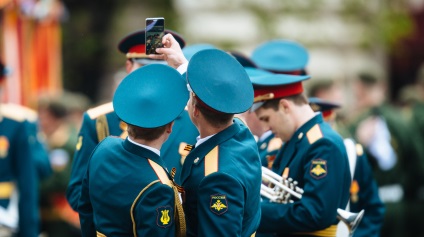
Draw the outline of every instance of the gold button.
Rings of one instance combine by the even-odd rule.
[[[303,136],[303,133],[300,133],[298,136],[299,141]]]

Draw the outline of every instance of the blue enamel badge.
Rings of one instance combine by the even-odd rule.
[[[320,179],[326,176],[327,174],[327,161],[325,160],[319,159],[315,159],[311,161],[311,165],[310,172],[311,176],[315,178],[316,179]]]
[[[166,228],[170,226],[172,224],[173,220],[174,213],[173,212],[173,208],[169,206],[161,206],[156,209],[157,211],[157,219],[156,221],[158,226],[161,227]]]
[[[216,195],[211,195],[210,208],[210,210],[214,213],[218,215],[221,215],[228,211],[228,205],[226,197],[226,195],[222,194],[214,194]]]

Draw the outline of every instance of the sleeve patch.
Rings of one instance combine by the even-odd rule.
[[[315,159],[311,161],[310,172],[311,176],[316,179],[320,179],[325,177],[327,174],[327,161],[325,160],[319,159]]]
[[[217,215],[221,215],[228,211],[228,205],[227,201],[226,196],[225,194],[213,194],[215,195],[211,195],[210,204],[210,210]]]
[[[173,212],[173,208],[169,206],[161,206],[156,209],[157,213],[157,219],[156,221],[158,226],[162,228],[165,228],[170,227],[173,221],[173,217],[174,213]]]

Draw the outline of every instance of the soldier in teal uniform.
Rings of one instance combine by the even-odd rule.
[[[242,113],[249,109],[252,103],[253,95],[253,89],[248,76],[244,69],[235,59],[225,52],[217,49],[207,49],[194,54],[189,63],[186,74],[190,96],[188,107],[190,117],[199,131],[200,135],[196,144],[187,148],[190,152],[187,156],[177,183],[184,188],[183,203],[187,226],[187,236],[252,236],[256,231],[260,218],[260,201],[261,165],[255,140],[248,128],[238,119],[234,119],[234,114]],[[162,39],[167,48],[157,49],[157,52],[166,54],[168,60],[175,59],[179,63],[167,63],[181,68],[187,62],[172,36],[168,34]],[[153,58],[164,56],[160,55]]]
[[[255,77],[265,74],[260,70],[256,70],[259,68],[271,73],[297,75],[306,74],[305,68],[309,60],[309,55],[305,47],[296,42],[288,40],[271,40],[259,45],[253,51],[250,59],[246,56],[237,52],[230,52],[246,69],[250,77]],[[261,157],[262,165],[266,167],[271,168],[276,155],[282,144],[281,139],[275,137],[271,130],[265,127],[265,131],[256,134],[258,137],[258,146]],[[245,116],[249,127],[264,127],[262,123],[258,125],[259,122],[254,113],[250,112]]]
[[[3,234],[12,236],[13,233],[18,236],[38,236],[38,227],[39,223],[38,208],[38,193],[36,161],[34,157],[34,146],[32,145],[34,133],[33,128],[27,120],[28,118],[27,113],[21,109],[17,110],[9,110],[0,103],[0,230]],[[4,85],[6,76],[3,64],[0,61],[0,92]]]
[[[125,140],[118,137],[110,136],[101,141],[92,154],[83,181],[81,195],[78,206],[83,236],[108,236],[175,236],[176,230],[184,222],[184,218],[176,220],[182,213],[175,212],[182,209],[178,194],[174,193],[172,181],[165,165],[165,161],[161,158],[161,146],[171,134],[174,121],[183,111],[189,97],[185,81],[179,72],[167,65],[153,64],[138,69],[129,74],[118,86],[113,99],[113,104],[117,116],[128,124],[128,136]]]
[[[351,180],[347,155],[342,138],[328,124],[324,122],[321,114],[315,114],[303,93],[302,81],[308,79],[310,76],[302,76],[278,74],[259,77],[252,78],[255,94],[254,103],[251,110],[255,112],[259,119],[270,127],[274,134],[281,139],[284,143],[273,164],[272,171],[279,175],[293,179],[303,191],[301,198],[292,197],[292,202],[286,204],[269,202],[265,201],[261,203],[262,216],[258,232],[273,233],[278,236],[335,236],[337,227],[337,209],[346,207],[349,197],[349,191]]]
[[[83,119],[82,126],[79,133],[78,142],[76,146],[76,151],[74,156],[71,177],[67,191],[67,199],[74,210],[77,210],[77,205],[80,193],[82,179],[87,166],[88,158],[96,145],[102,140],[109,135],[119,136],[124,139],[127,135],[126,130],[126,124],[119,119],[113,109],[112,103],[108,103],[89,110],[84,114]],[[178,175],[186,154],[184,150],[185,145],[194,142],[198,132],[190,120],[187,111],[183,111],[175,121],[172,134],[161,148],[161,152],[166,164],[169,169],[176,168],[176,175]],[[155,60],[149,59],[145,53],[145,31],[143,30],[131,34],[122,39],[118,45],[119,50],[126,55],[126,69],[128,73],[144,65],[160,63],[166,63],[162,60]],[[168,30],[164,31],[172,34],[180,45],[184,47],[185,43],[182,37],[176,33]]]
[[[381,227],[383,223],[385,207],[379,196],[377,184],[373,176],[373,172],[370,165],[367,157],[361,144],[354,143],[352,139],[345,139],[346,146],[352,146],[347,148],[349,161],[352,165],[351,170],[353,174],[353,178],[350,190],[349,211],[356,213],[365,210],[362,220],[355,231],[353,237],[376,237],[380,236]],[[335,110],[340,107],[338,104],[334,103],[314,97],[308,98],[313,111],[321,112],[324,119],[327,122],[331,125],[334,125],[336,115]]]

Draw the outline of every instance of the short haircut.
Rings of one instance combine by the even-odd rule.
[[[232,120],[234,116],[233,114],[223,113],[215,110],[202,102],[197,96],[193,95],[192,98],[192,105],[197,107],[202,114],[205,118],[207,122],[208,122],[214,127],[220,127],[227,124]]]
[[[302,105],[307,104],[309,103],[307,97],[302,93],[300,94],[298,94],[286,97],[278,98],[266,101],[261,107],[265,109],[269,109],[270,108],[276,111],[277,111],[279,107],[279,103],[281,99],[286,99],[291,101],[296,105]]]
[[[144,128],[128,124],[127,130],[129,135],[132,137],[130,138],[139,139],[143,139],[148,141],[152,141],[157,139],[165,132],[167,124],[159,127],[153,128]]]
[[[308,97],[317,97],[320,91],[327,91],[332,88],[335,83],[334,80],[327,78],[324,79],[318,79],[315,81],[310,82],[310,84],[308,87]]]

